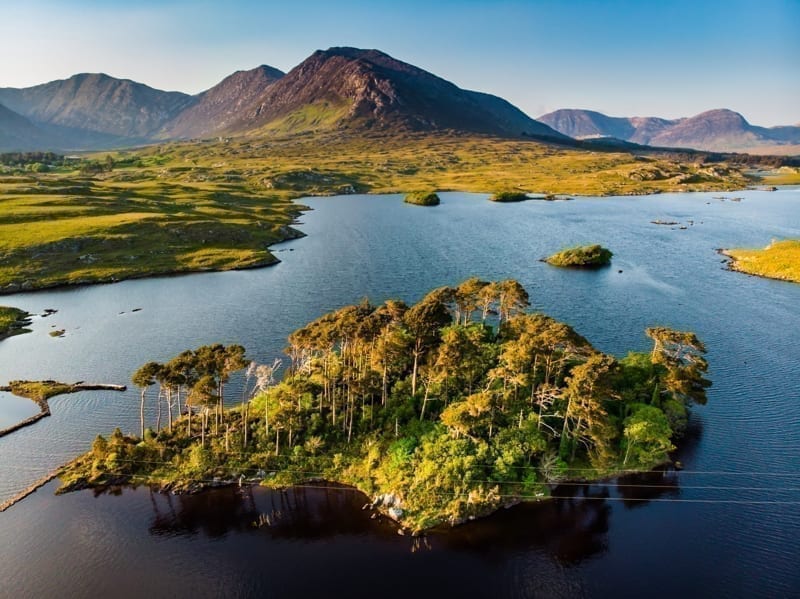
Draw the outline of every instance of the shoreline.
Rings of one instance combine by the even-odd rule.
[[[779,281],[789,283],[800,284],[800,281],[794,279],[787,276],[774,276],[753,272],[741,267],[742,260],[737,259],[731,252],[735,250],[731,248],[717,248],[716,252],[726,258],[725,270],[742,274],[752,277],[775,281]]]
[[[63,481],[55,491],[56,495],[89,490],[102,493],[120,488],[135,489],[143,485],[163,495],[197,495],[223,488],[240,487],[260,487],[276,491],[313,486],[361,493],[367,500],[361,510],[371,510],[373,517],[383,517],[395,523],[399,535],[419,536],[436,530],[448,530],[478,520],[489,518],[503,510],[524,504],[535,504],[564,498],[549,494],[533,497],[527,495],[511,497],[494,507],[483,512],[452,522],[439,523],[427,528],[415,528],[407,525],[401,517],[391,513],[401,502],[400,498],[392,492],[372,494],[351,483],[334,480],[321,476],[312,477],[288,484],[271,484],[268,477],[233,478],[227,479],[220,477],[210,480],[193,480],[161,482],[136,482],[135,476],[122,477],[103,484],[80,484],[65,488]],[[668,459],[647,469],[627,469],[609,473],[595,478],[569,478],[546,484],[550,492],[562,485],[607,483],[625,476],[662,472],[666,473],[671,465],[675,472],[681,470],[672,459]],[[77,460],[79,456],[50,473],[47,479],[39,479],[36,487],[27,489],[25,494],[20,493],[13,503],[17,503],[48,482],[58,477]],[[1,513],[13,504],[0,506]]]
[[[263,268],[278,264],[282,261],[271,252],[269,258],[246,266],[231,268],[200,267],[175,270],[144,272],[121,276],[111,276],[75,281],[68,281],[38,285],[23,288],[26,282],[19,284],[13,283],[0,287],[0,297],[18,294],[60,290],[110,284],[139,279],[168,277],[216,272],[242,271]],[[584,199],[596,198],[601,200],[610,197],[642,197],[650,195],[656,196],[668,193],[719,193],[733,191],[758,190],[750,185],[745,187],[701,190],[667,190],[635,191],[594,195],[586,195],[578,193],[562,194],[556,195]],[[271,248],[287,241],[304,238],[308,235],[293,227],[299,223],[295,220],[292,224],[283,226],[285,237],[266,247],[269,252]],[[294,203],[304,198],[318,198],[331,197],[331,194],[305,194],[289,200]],[[404,192],[365,192],[358,195],[398,195]],[[297,203],[298,209],[296,220],[309,208]],[[482,194],[489,193],[484,191],[465,192],[453,189],[440,191]],[[552,201],[537,197],[532,197],[524,201]],[[539,192],[529,192],[534,195]]]

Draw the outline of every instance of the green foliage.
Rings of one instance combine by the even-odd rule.
[[[493,194],[489,199],[494,202],[504,203],[525,201],[530,199],[525,192],[511,191],[500,191]]]
[[[596,268],[609,265],[613,255],[611,251],[596,244],[595,245],[579,246],[563,250],[547,258],[546,262],[554,266],[562,267],[585,268]]]
[[[695,380],[703,346],[693,334],[665,329],[648,330],[659,343],[653,354],[630,354],[621,360],[599,352],[567,325],[543,315],[522,312],[530,297],[517,281],[487,282],[471,279],[456,287],[435,289],[411,307],[393,300],[376,307],[366,301],[326,314],[291,334],[286,352],[291,360],[280,382],[272,379],[275,369],[251,364],[247,374],[262,373],[253,396],[234,409],[220,409],[228,374],[244,365],[244,347],[214,345],[183,353],[165,364],[146,363],[134,377],[143,390],[159,384],[161,398],[175,393],[187,399],[190,410],[170,428],[136,439],[116,431],[107,442],[96,440],[91,453],[80,459],[64,474],[67,486],[97,485],[119,480],[120,473],[132,480],[161,480],[172,489],[192,488],[209,479],[237,480],[244,473],[269,472],[263,483],[282,486],[317,477],[351,484],[373,495],[405,525],[417,529],[444,523],[455,523],[490,512],[505,503],[549,494],[548,486],[569,477],[570,468],[592,466],[597,474],[607,474],[629,466],[647,468],[666,459],[675,433],[685,427],[688,402],[697,402],[702,389],[685,394],[686,381]]]
[[[664,461],[667,453],[675,448],[671,443],[672,431],[664,412],[654,406],[640,404],[633,406],[633,414],[624,421],[624,436],[626,446],[624,464],[632,463],[644,467],[649,467]]]
[[[404,199],[405,203],[422,206],[435,206],[440,204],[440,197],[434,192],[418,192],[420,191],[407,194]]]

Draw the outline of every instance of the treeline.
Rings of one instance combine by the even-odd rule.
[[[355,485],[369,493],[393,493],[395,515],[417,529],[444,521],[457,522],[519,498],[547,494],[549,483],[627,469],[645,469],[663,461],[686,426],[689,405],[705,402],[705,348],[694,334],[659,327],[646,330],[654,345],[650,353],[632,353],[621,359],[598,351],[570,327],[545,315],[528,313],[529,295],[517,281],[486,282],[472,277],[458,286],[435,289],[411,307],[393,299],[377,307],[366,301],[331,312],[291,334],[286,352],[290,360],[279,383],[272,379],[279,365],[249,365],[246,380],[255,379],[256,392],[247,394],[241,408],[220,411],[225,379],[233,370],[244,367],[243,349],[216,346],[182,354],[166,365],[145,365],[134,379],[143,389],[158,383],[162,397],[183,396],[187,425],[144,435],[145,443],[133,438],[113,451],[116,462],[110,467],[103,451],[88,457],[78,477],[101,482],[110,472],[189,479],[265,470],[277,471],[276,480],[290,482],[317,475]],[[214,430],[202,419],[190,417],[194,410],[214,410]],[[118,458],[127,455],[124,469]]]
[[[0,164],[6,166],[26,169],[35,172],[46,172],[50,167],[57,166],[63,166],[69,161],[62,155],[51,152],[10,152],[8,153],[0,153]]]

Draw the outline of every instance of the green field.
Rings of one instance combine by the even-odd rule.
[[[800,284],[800,240],[785,240],[781,241],[774,241],[764,249],[735,249],[725,250],[724,254],[732,258],[731,269],[753,275],[795,282]]]
[[[664,191],[728,190],[743,187],[750,181],[738,170],[721,165],[685,164],[622,153],[586,151],[528,141],[514,141],[478,136],[416,134],[368,137],[334,133],[167,144],[127,152],[95,154],[43,173],[9,166],[0,169],[0,293],[62,285],[118,280],[164,273],[245,268],[270,264],[276,261],[267,246],[297,234],[290,227],[302,208],[290,201],[300,196],[363,192],[376,193],[452,190],[492,193],[502,189],[547,194],[613,195],[654,193]]]

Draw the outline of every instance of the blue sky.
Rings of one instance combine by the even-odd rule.
[[[673,118],[724,106],[739,111],[754,124],[767,125],[800,123],[800,0],[756,0],[522,1],[456,0],[391,2],[354,0],[273,2],[266,1],[142,0],[121,2],[94,0],[0,0],[0,86],[27,86],[84,72],[103,72],[161,88],[195,93],[215,84],[231,72],[265,63],[287,71],[317,49],[338,45],[377,48],[465,87],[501,95],[534,117],[561,107],[590,108],[616,116],[651,115]]]

